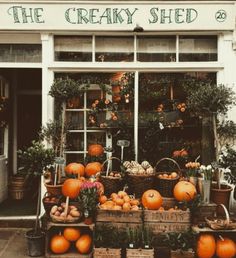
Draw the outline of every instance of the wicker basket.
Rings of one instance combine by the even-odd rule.
[[[46,188],[48,193],[54,196],[58,196],[62,195],[62,184],[58,185],[54,185],[46,184],[46,183],[44,184]]]
[[[25,196],[26,190],[24,189],[14,190],[16,189],[10,189],[9,191],[10,195],[13,200],[22,200]]]
[[[173,197],[173,190],[175,186],[178,182],[180,178],[181,174],[181,170],[179,164],[174,160],[170,158],[163,158],[157,162],[155,167],[156,171],[159,164],[164,161],[169,161],[173,162],[176,167],[177,167],[178,171],[176,171],[178,174],[179,175],[175,178],[159,178],[159,175],[164,173],[169,175],[172,172],[156,172],[156,181],[157,189],[163,197]]]
[[[45,202],[45,199],[49,197],[54,197],[54,196],[47,192],[44,194],[44,196],[42,200],[43,204],[46,214],[46,215],[50,216],[50,213],[51,209],[54,205],[58,205],[60,201],[58,197],[57,200],[58,201],[52,202]]]
[[[217,205],[222,207],[225,213],[225,219],[219,218],[205,218],[205,220],[210,228],[214,230],[218,230],[229,229],[229,230],[234,229],[236,228],[236,221],[231,221],[229,215],[229,213],[225,205],[221,204],[219,205]]]
[[[103,184],[104,188],[105,195],[109,196],[114,192],[118,192],[118,191],[123,189],[124,183],[123,178],[110,176],[105,175],[106,172],[104,171],[100,173],[99,181]],[[102,167],[110,160],[118,160],[120,163],[120,159],[116,158],[117,157],[112,157],[108,159],[103,162]]]
[[[127,176],[127,180],[129,192],[130,194],[134,194],[135,196],[135,198],[140,198],[144,192],[154,187],[155,179],[155,175],[138,175],[128,174]]]
[[[95,258],[106,258],[110,257],[119,258],[121,257],[121,249],[107,248],[94,248],[94,253],[93,253]]]

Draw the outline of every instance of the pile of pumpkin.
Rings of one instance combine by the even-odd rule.
[[[232,258],[236,256],[236,245],[234,241],[229,238],[225,237],[219,236],[215,238],[213,235],[209,234],[203,234],[198,238],[197,245],[197,254],[199,258],[211,258],[215,255],[220,258]]]
[[[125,191],[120,191],[117,193],[113,193],[111,194],[109,199],[104,195],[100,196],[99,201],[100,205],[99,206],[100,209],[107,210],[113,210],[132,211],[136,211],[140,209],[140,202],[132,196],[128,195]]]
[[[80,229],[75,227],[67,227],[63,229],[63,234],[60,233],[55,235],[51,237],[50,242],[50,249],[53,253],[58,254],[63,254],[69,251],[69,249],[73,246],[75,247],[79,254],[87,254],[91,251],[92,243],[92,237],[87,233],[82,233]]]

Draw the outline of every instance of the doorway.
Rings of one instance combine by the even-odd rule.
[[[0,75],[4,77],[9,83],[9,96],[8,100],[9,104],[8,109],[8,126],[9,136],[7,141],[4,143],[8,145],[7,161],[8,159],[8,167],[7,171],[8,175],[8,197],[0,203],[0,216],[8,217],[9,216],[27,216],[36,214],[37,192],[34,190],[37,189],[38,179],[30,177],[26,180],[24,177],[24,191],[20,192],[14,188],[13,177],[18,174],[19,174],[17,160],[17,150],[29,147],[32,141],[38,139],[38,133],[41,127],[42,113],[42,69],[17,69],[0,69]]]

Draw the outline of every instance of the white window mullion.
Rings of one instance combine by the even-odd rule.
[[[137,71],[135,72],[134,89],[134,122],[134,140],[135,158],[136,162],[138,159],[138,113],[139,93],[139,84],[138,86],[139,78],[139,72]]]
[[[176,62],[179,62],[179,35],[176,35]]]
[[[86,157],[87,145],[87,110],[86,112],[87,108],[87,94],[85,91],[84,96],[84,158]]]
[[[96,49],[94,48],[96,47],[95,44],[95,39],[96,41],[95,36],[94,34],[92,37],[92,61],[94,64],[95,60],[95,53]]]
[[[137,62],[137,35],[134,35],[134,62]]]

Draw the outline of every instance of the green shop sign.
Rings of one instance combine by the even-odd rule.
[[[219,4],[168,4],[159,3],[155,5],[146,3],[144,4],[98,4],[72,4],[46,3],[42,4],[33,2],[28,4],[12,3],[0,3],[0,29],[23,29],[60,30],[125,30],[132,30],[138,24],[143,27],[145,31],[154,30],[211,30],[234,30],[235,6],[233,3]]]

